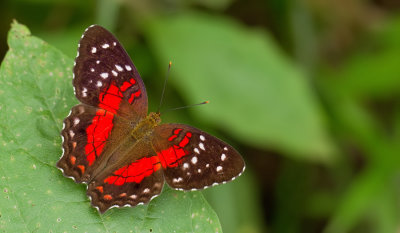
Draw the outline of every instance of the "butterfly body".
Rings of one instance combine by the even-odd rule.
[[[161,124],[160,113],[147,113],[147,95],[144,84],[131,60],[116,38],[104,28],[95,25],[88,28],[83,35],[79,44],[78,53],[75,63],[73,84],[76,96],[81,103],[73,107],[65,120],[61,134],[63,141],[63,154],[57,164],[65,176],[73,178],[77,183],[86,183],[88,187],[87,192],[92,204],[102,213],[112,207],[134,206],[147,203],[161,192],[165,181],[172,188],[180,190],[198,190],[233,180],[244,171],[244,162],[239,153],[232,147],[219,139],[189,125],[179,124]]]

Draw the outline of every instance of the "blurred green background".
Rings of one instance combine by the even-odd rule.
[[[234,182],[203,191],[207,199],[218,215],[224,231],[236,233],[276,232],[280,233],[313,232],[337,233],[344,232],[400,232],[400,9],[400,0],[268,0],[186,0],[143,1],[137,0],[105,0],[91,1],[69,0],[1,0],[0,5],[0,58],[8,51],[6,36],[13,19],[28,26],[32,33],[56,47],[71,58],[75,57],[78,42],[84,29],[94,23],[102,25],[114,33],[127,50],[141,74],[147,88],[151,112],[156,110],[169,60],[173,63],[163,108],[165,109],[211,100],[209,105],[165,113],[163,122],[182,122],[196,126],[227,141],[240,151],[247,164],[246,172]]]

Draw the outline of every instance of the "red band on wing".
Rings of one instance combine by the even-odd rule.
[[[179,129],[175,129],[173,132],[173,135],[168,138],[168,141],[172,141],[173,139],[177,138],[177,137],[181,130],[182,132],[182,129],[181,128],[177,128]],[[190,136],[191,138],[191,133]]]
[[[122,185],[127,182],[131,182],[140,183],[145,177],[149,176],[159,169],[169,167],[176,167],[182,157],[188,154],[189,152],[178,146],[175,145],[167,149],[157,153],[157,156],[147,157],[142,158],[128,165],[121,168],[116,171],[110,176],[105,179],[104,182],[110,184],[118,185]]]
[[[129,82],[124,82],[120,89],[121,89],[122,92],[126,91],[127,89],[136,83],[137,82],[133,79],[130,79]]]
[[[154,172],[159,169],[159,166],[153,166],[160,162],[159,161],[157,156],[150,157],[145,157],[134,162],[115,171],[112,176],[107,177],[103,182],[116,185],[122,185],[127,182],[131,182],[140,183],[143,179],[145,177],[150,175]]]
[[[139,97],[141,95],[141,91],[139,90],[135,92],[131,94],[131,95],[128,101],[130,102],[128,103],[132,103],[134,99]]]
[[[105,142],[109,136],[113,127],[113,121],[114,115],[110,112],[101,109],[96,112],[96,116],[92,120],[92,124],[88,126],[86,130],[87,136],[87,143],[85,147],[86,158],[89,163],[89,166],[92,165],[95,160],[102,152],[105,145]]]
[[[180,128],[175,129],[173,132],[175,135],[178,135],[181,130],[182,132],[182,129]]]
[[[179,144],[180,147],[182,148],[186,146],[189,142],[189,138],[193,135],[189,132],[187,133],[186,134]]]
[[[179,146],[173,145],[175,146],[170,147],[167,149],[157,153],[159,158],[160,158],[161,165],[165,168],[168,167],[174,167],[178,166],[178,163],[181,158],[186,155],[190,153],[189,152],[184,150],[184,149]]]
[[[129,82],[124,82],[121,86],[120,88],[113,82],[107,89],[100,93],[99,98],[99,107],[116,114],[117,110],[118,110],[123,97],[123,93],[122,92],[126,91],[128,88],[135,84],[135,80],[131,78]]]
[[[97,111],[95,116],[93,117],[92,122],[86,129],[87,137],[87,143],[85,147],[85,152],[87,156],[87,160],[90,167],[96,159],[101,153],[104,149],[105,143],[110,134],[113,127],[113,119],[118,110],[123,97],[123,92],[136,83],[136,82],[133,78],[128,81],[123,83],[119,89],[114,82],[110,85],[107,89],[100,93],[99,98],[99,105],[98,105],[101,109]],[[129,101],[131,103],[134,99],[134,97],[138,97],[140,94],[140,90],[134,93],[133,93]]]

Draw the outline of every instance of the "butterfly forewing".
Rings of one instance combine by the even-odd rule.
[[[109,32],[105,29],[97,25],[88,28],[84,33],[80,41],[74,69],[74,77],[73,84],[75,88],[76,97],[83,103],[93,106],[103,108],[132,120],[138,120],[146,116],[147,112],[147,94],[142,80],[133,63],[118,40]]]
[[[200,130],[190,126],[182,124],[163,124],[156,127],[154,131],[153,144],[157,150],[161,163],[164,168],[164,175],[167,183],[173,188],[181,190],[194,190],[206,188],[215,185],[233,180],[244,171],[245,165],[243,160],[238,152],[232,147],[223,141]]]

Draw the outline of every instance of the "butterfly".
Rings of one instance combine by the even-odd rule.
[[[56,165],[66,177],[70,177],[77,183],[86,183],[88,196],[92,204],[101,214],[113,207],[135,206],[139,204],[146,204],[161,193],[165,182],[173,189],[186,191],[203,189],[233,180],[244,172],[245,164],[241,156],[233,147],[219,139],[189,125],[171,123],[162,125],[159,111],[148,113],[148,101],[145,86],[136,68],[127,53],[117,39],[102,26],[93,25],[85,30],[78,45],[78,51],[73,70],[73,83],[75,96],[81,102],[72,108],[69,114],[65,119],[61,133],[63,153]]]

